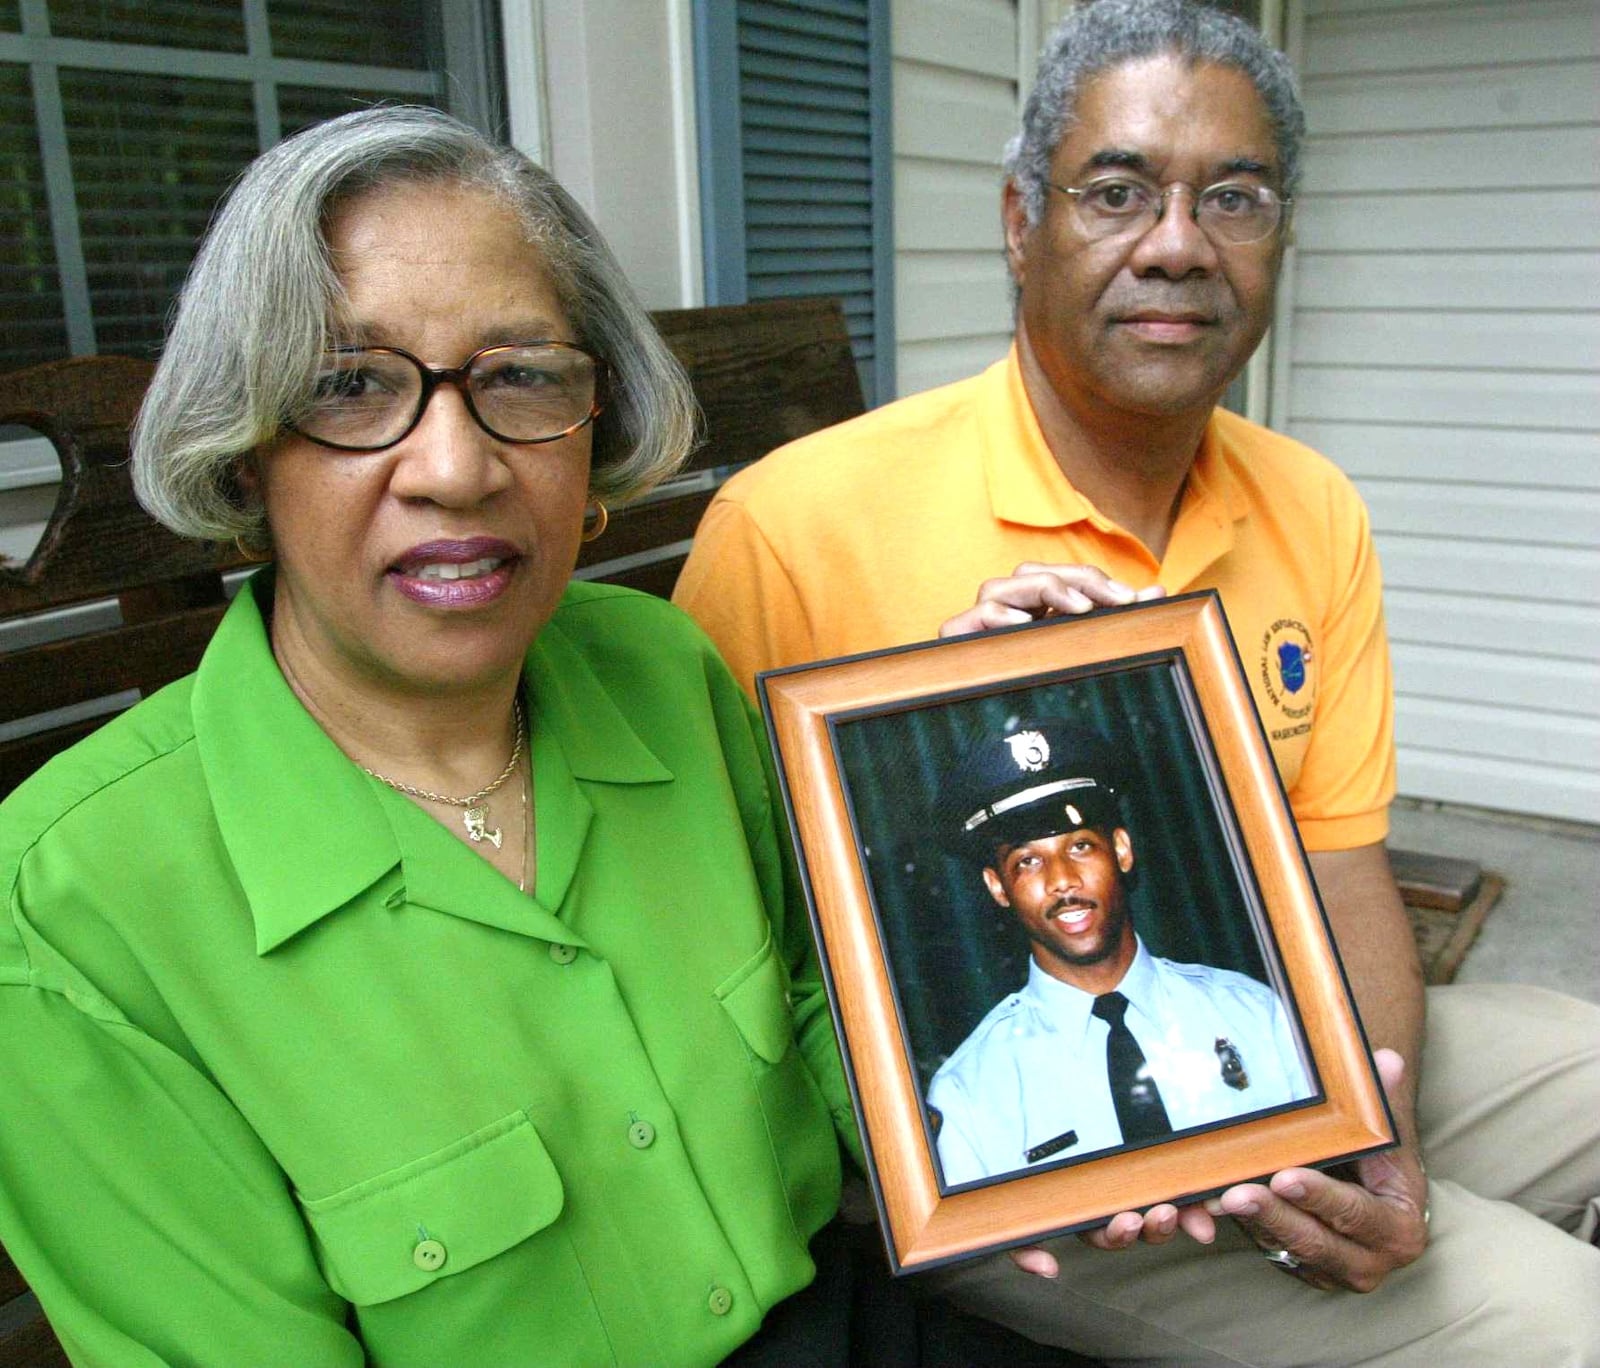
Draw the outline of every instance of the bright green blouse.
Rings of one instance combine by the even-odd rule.
[[[340,1365],[711,1364],[754,1333],[766,1310],[812,1278],[807,1241],[835,1210],[840,1178],[837,1135],[856,1136],[822,987],[777,813],[765,746],[740,692],[696,628],[664,602],[604,587],[574,585],[529,654],[525,673],[536,784],[537,889],[526,896],[422,811],[364,774],[337,750],[288,690],[266,643],[259,579],[229,610],[197,673],[154,696],[49,765],[0,807],[0,1234],[77,1363],[100,1365]]]

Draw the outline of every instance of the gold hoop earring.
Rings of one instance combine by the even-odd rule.
[[[608,526],[609,514],[605,504],[597,497],[591,500],[593,520],[589,509],[585,510],[581,540],[585,543],[593,542],[601,536]]]
[[[239,555],[244,561],[253,564],[260,564],[272,560],[271,550],[261,546],[254,546],[247,544],[245,538],[241,535],[234,538],[234,544]]]

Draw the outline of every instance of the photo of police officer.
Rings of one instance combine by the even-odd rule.
[[[1017,719],[978,738],[949,773],[934,807],[948,842],[974,872],[974,880],[1028,942],[1027,982],[995,1004],[935,1072],[927,1098],[945,1184],[954,1186],[1121,1147],[1155,1143],[1184,1132],[1286,1105],[1314,1095],[1279,995],[1245,972],[1157,957],[1144,943],[1130,915],[1127,886],[1139,844],[1125,815],[1117,755],[1105,737],[1081,722],[1039,717]]]

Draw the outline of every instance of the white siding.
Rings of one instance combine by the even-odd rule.
[[[1311,133],[1299,208],[1290,318],[1276,360],[1289,368],[1276,423],[1336,459],[1356,480],[1370,505],[1384,566],[1396,672],[1401,791],[1416,796],[1600,822],[1600,210],[1600,32],[1592,0],[1533,0],[1515,5],[1444,0],[1304,0],[1297,48]]]
[[[904,395],[974,374],[1004,353],[1010,342],[1010,307],[999,210],[1001,153],[1017,117],[1018,18],[1016,0],[895,0],[892,7],[895,276],[898,394]]]
[[[543,0],[534,9],[540,53],[511,53],[511,61],[540,70],[544,81],[542,147],[523,147],[524,152],[547,154],[546,166],[591,214],[647,308],[696,307],[704,302],[690,7],[687,0]],[[506,41],[527,41],[534,36],[534,24],[507,26]]]

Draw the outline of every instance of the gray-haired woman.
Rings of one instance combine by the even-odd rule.
[[[818,975],[786,870],[762,745],[738,689],[696,630],[663,602],[568,580],[585,526],[604,525],[603,497],[630,497],[670,473],[692,440],[693,402],[592,223],[548,175],[435,111],[387,108],[312,128],[261,157],[236,188],[198,257],[135,434],[136,487],[149,510],[181,533],[254,542],[273,562],[238,595],[197,673],[137,707],[43,770],[6,803],[0,828],[0,1032],[7,1044],[0,1126],[0,1233],[76,1360],[97,1364],[715,1363],[813,1275],[807,1245],[838,1201],[837,1119],[855,1137]]]

